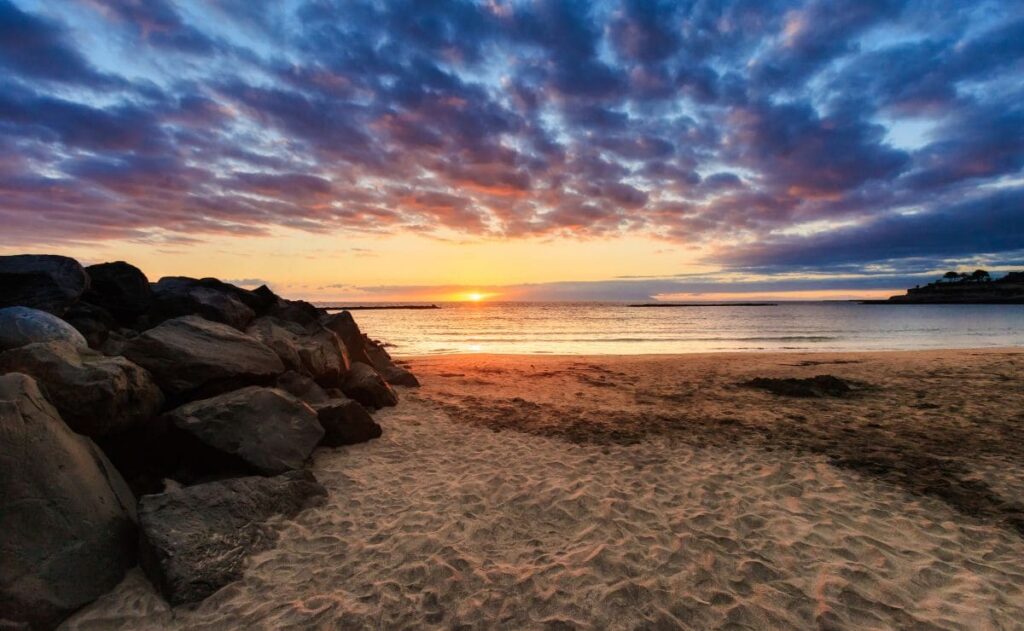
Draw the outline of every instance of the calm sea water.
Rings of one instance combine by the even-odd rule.
[[[353,312],[364,333],[395,345],[394,355],[467,353],[636,354],[720,351],[835,351],[1024,346],[1024,305],[866,305],[838,302],[783,303],[762,307],[714,306],[683,308],[632,308],[620,303],[484,303],[445,303],[436,310],[366,310]]]

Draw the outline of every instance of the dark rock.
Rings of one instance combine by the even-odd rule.
[[[214,279],[196,279],[184,277],[165,277],[152,286],[154,298],[154,305],[150,314],[151,323],[181,316],[195,315],[242,330],[256,317],[255,310],[247,304],[251,297],[251,292]]]
[[[21,623],[36,629],[52,628],[67,615],[113,588],[122,578],[127,567],[133,564],[137,538],[134,522],[134,499],[116,470],[92,441],[69,430],[29,376],[14,373],[0,376],[0,533],[0,623]]]
[[[854,391],[849,382],[831,375],[819,375],[811,378],[756,378],[745,383],[749,387],[765,390],[777,395],[797,397],[843,397]]]
[[[245,332],[273,349],[281,359],[286,368],[298,371],[310,376],[321,385],[327,387],[339,385],[347,373],[349,366],[346,349],[336,334],[316,323],[306,326],[272,317],[266,316],[256,320]]]
[[[325,431],[321,444],[333,447],[359,443],[380,437],[382,433],[382,429],[359,402],[345,398],[341,398],[313,405],[317,412],[319,421]]]
[[[187,316],[167,321],[143,333],[129,341],[125,349],[125,356],[150,371],[163,391],[175,401],[187,400],[217,394],[248,385],[270,385],[285,368],[273,351],[258,341],[228,326],[195,316]]]
[[[79,350],[65,342],[48,342],[28,345],[0,353],[0,372],[17,372],[30,375],[36,380],[69,426],[76,432],[95,437],[124,431],[157,416],[163,404],[163,395],[148,372],[124,357],[109,357],[90,350]]]
[[[264,522],[274,516],[293,517],[304,509],[325,503],[327,492],[308,471],[296,471],[272,478],[249,477],[213,482],[142,497],[138,508],[141,531],[141,565],[150,579],[173,606],[202,600],[229,583],[242,577],[245,561],[252,554],[271,548],[278,537],[276,530]]]
[[[393,364],[384,368],[380,373],[383,379],[389,384],[410,387],[418,387],[421,385],[415,375],[407,369]]]
[[[277,378],[277,387],[285,391],[309,405],[326,402],[330,398],[326,391],[309,377],[294,371],[287,371]]]
[[[211,398],[193,402],[177,408],[168,414],[169,421],[176,427],[210,448],[228,456],[223,463],[213,462],[214,468],[233,469],[240,460],[251,472],[271,475],[301,468],[324,434],[313,409],[286,392],[273,388],[249,387]]]
[[[278,319],[299,324],[305,327],[318,324],[326,312],[305,301],[300,301],[279,299],[266,311],[266,315],[274,317]]]
[[[101,307],[85,302],[79,302],[69,308],[63,315],[63,319],[70,324],[84,336],[90,348],[99,349],[107,342],[110,330],[117,326],[113,316],[106,310]]]
[[[60,315],[71,305],[75,303],[89,287],[89,278],[84,269],[76,260],[67,257],[52,255],[17,255],[13,256],[0,256],[0,307],[17,306],[29,307]]]
[[[27,307],[10,307],[0,309],[0,352],[33,343],[56,341],[66,342],[77,348],[84,349],[88,347],[86,340],[74,327],[50,313]]]
[[[125,350],[130,340],[138,336],[138,331],[130,329],[109,330],[107,338],[98,350],[109,356],[113,356],[124,355]]]
[[[326,316],[322,320],[323,326],[337,334],[347,349],[349,359],[351,363],[359,362],[372,366],[373,362],[367,353],[365,346],[365,338],[350,312],[346,311]]]
[[[343,392],[349,397],[372,409],[396,405],[398,400],[395,392],[383,379],[374,368],[361,362],[353,362],[347,378],[342,387]]]
[[[256,339],[274,351],[281,360],[286,369],[293,371],[299,371],[303,369],[302,361],[299,355],[298,346],[298,338],[302,331],[301,326],[297,332],[289,328],[289,323],[270,317],[263,317],[254,321],[246,330],[246,334]]]
[[[123,261],[117,261],[93,265],[86,268],[91,281],[90,290],[84,295],[87,301],[105,309],[122,325],[130,325],[151,307],[153,296],[149,280],[141,270]]]
[[[382,343],[368,339],[364,336],[364,348],[374,367],[386,382],[392,385],[400,385],[410,387],[419,387],[420,383],[413,373],[403,367],[396,365]]]

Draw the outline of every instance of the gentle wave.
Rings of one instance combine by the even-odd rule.
[[[471,353],[614,354],[681,353],[714,351],[889,350],[936,348],[1024,346],[1024,308],[998,305],[918,306],[912,309],[889,306],[848,303],[782,303],[768,310],[723,307],[709,310],[631,309],[621,304],[597,303],[492,303],[488,304],[447,304],[436,310],[362,310],[356,316],[365,333],[394,344],[397,355]]]

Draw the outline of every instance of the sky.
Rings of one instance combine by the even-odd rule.
[[[154,279],[167,275],[216,276],[244,285],[267,284],[286,296],[326,301],[441,300],[477,293],[508,300],[596,300],[878,297],[930,280],[946,269],[1010,270],[1024,267],[1024,1],[917,0],[515,1],[354,0],[0,0],[0,254],[43,252],[71,255],[86,263],[128,259]]]

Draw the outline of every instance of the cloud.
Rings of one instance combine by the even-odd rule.
[[[480,237],[582,239],[640,235],[713,251],[721,264],[778,269],[828,267],[836,257],[851,261],[1010,252],[1015,231],[990,239],[960,221],[970,200],[1014,194],[1024,168],[1024,65],[1024,15],[1005,3],[989,9],[920,0],[733,0],[684,4],[659,0],[416,1],[310,0],[283,3],[56,0],[43,6],[0,0],[0,216],[9,242],[24,245],[125,239],[204,238],[220,234],[268,235],[281,226],[318,233],[412,232],[437,236],[453,232]],[[907,216],[961,228],[931,232]],[[867,233],[887,244],[880,250],[864,240]]]

